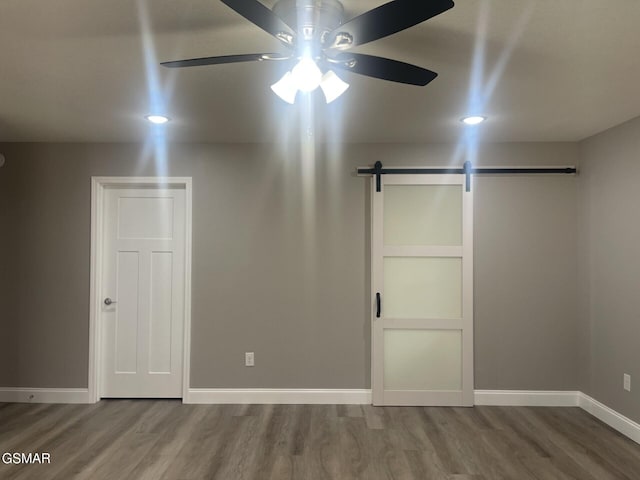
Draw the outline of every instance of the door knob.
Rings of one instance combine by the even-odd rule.
[[[108,306],[112,305],[117,303],[117,301],[114,301],[108,297],[104,299],[104,304]]]

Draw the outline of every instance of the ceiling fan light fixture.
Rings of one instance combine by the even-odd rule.
[[[472,126],[478,125],[486,121],[488,117],[484,116],[477,115],[474,115],[470,116],[462,117],[461,122],[467,125]]]
[[[271,86],[272,91],[279,97],[284,101],[290,104],[294,104],[298,90],[298,89],[293,79],[293,76],[291,72],[287,72],[279,81]]]
[[[170,121],[169,117],[162,115],[148,115],[144,117],[152,124],[159,125],[165,124]]]
[[[345,82],[336,74],[332,70],[328,70],[322,78],[320,86],[325,96],[326,102],[328,105],[341,96],[350,86],[349,84]]]
[[[313,59],[305,56],[299,62],[291,71],[292,79],[298,90],[305,92],[311,92],[318,88],[322,81],[322,72]]]
[[[334,64],[338,68],[368,77],[409,85],[424,86],[436,78],[437,73],[418,66],[383,57],[358,53],[349,54],[342,52],[381,39],[410,28],[445,12],[454,6],[454,0],[436,0],[429,2],[419,2],[407,0],[393,0],[350,19],[344,18],[345,10],[340,0],[272,0],[273,8],[269,7],[260,0],[222,0],[225,4],[254,25],[278,40],[291,50],[288,54],[274,53],[239,54],[196,58],[160,63],[166,68],[177,68],[250,62],[291,61],[297,58],[299,62],[276,83],[270,87],[285,103],[294,104],[298,91],[308,93],[322,87],[327,103],[331,103],[345,92],[350,86],[331,71],[323,75],[326,64]]]

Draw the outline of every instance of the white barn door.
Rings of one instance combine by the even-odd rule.
[[[472,193],[465,190],[465,175],[389,175],[382,175],[382,192],[376,192],[374,176],[372,186],[372,379],[373,401],[375,405],[471,406],[473,402],[473,209]]]
[[[185,283],[185,245],[186,241],[185,188],[155,187],[123,187],[105,187],[103,207],[103,259],[100,303],[101,347],[100,397],[133,397],[182,398]]]

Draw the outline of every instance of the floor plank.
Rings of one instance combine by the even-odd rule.
[[[149,480],[542,480],[637,480],[640,476],[640,447],[578,408],[477,407],[469,409],[455,408],[387,407],[328,405],[186,405],[170,400],[106,400],[94,405],[56,405],[0,404],[0,452],[49,452],[53,462],[49,465],[0,465],[0,479],[5,480],[99,480],[116,479]]]

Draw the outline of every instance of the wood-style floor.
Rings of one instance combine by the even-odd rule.
[[[114,400],[91,405],[56,405],[0,404],[0,452],[50,452],[51,465],[5,465],[0,460],[0,479],[59,479],[178,480],[213,479],[236,480],[252,479],[277,480],[348,479],[521,480],[577,480],[640,479],[640,447],[577,408],[521,408],[505,407],[447,408],[281,405],[245,406],[219,405],[183,405],[178,401]]]

